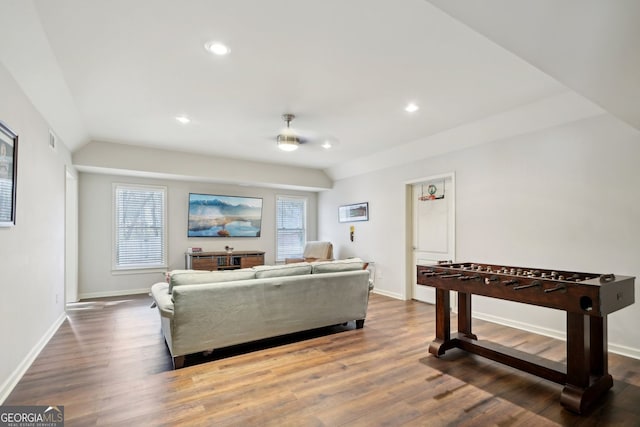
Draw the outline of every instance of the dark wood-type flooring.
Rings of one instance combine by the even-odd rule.
[[[8,398],[4,405],[64,405],[66,426],[116,425],[129,426],[190,425],[213,426],[235,425],[248,426],[447,426],[516,426],[573,425],[577,426],[640,425],[640,361],[610,353],[609,367],[616,384],[588,415],[579,416],[564,410],[559,403],[561,386],[457,349],[439,359],[428,354],[428,344],[434,336],[434,306],[412,301],[401,301],[372,294],[365,328],[357,329],[351,324],[216,351],[208,356],[188,357],[185,368],[173,372],[169,354],[161,335],[157,310],[148,308],[152,300],[146,295],[93,300],[72,305],[68,311],[68,317]],[[480,339],[488,339],[558,361],[565,359],[564,342],[474,319],[474,330]]]

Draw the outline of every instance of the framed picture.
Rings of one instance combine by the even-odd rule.
[[[368,202],[354,204],[341,206],[339,208],[339,222],[348,222],[363,221],[367,221],[369,215]]]
[[[262,198],[189,193],[188,220],[188,237],[261,237]]]
[[[4,123],[0,121],[0,227],[10,227],[15,225],[16,219],[16,196],[17,164],[18,136],[8,127]]]

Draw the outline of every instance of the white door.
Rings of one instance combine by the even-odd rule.
[[[441,176],[429,178],[422,182],[413,184],[412,192],[413,220],[413,281],[412,298],[424,302],[435,303],[435,288],[417,285],[415,265],[426,265],[435,264],[439,261],[455,261],[455,183],[453,173]]]

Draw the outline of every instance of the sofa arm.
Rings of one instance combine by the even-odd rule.
[[[164,282],[160,282],[153,285],[151,289],[151,293],[154,300],[162,317],[173,318],[174,312],[174,305],[171,294],[168,293],[169,284]]]

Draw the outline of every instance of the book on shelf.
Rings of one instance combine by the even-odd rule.
[[[202,248],[198,247],[190,247],[187,249],[187,253],[197,253],[202,252]]]

